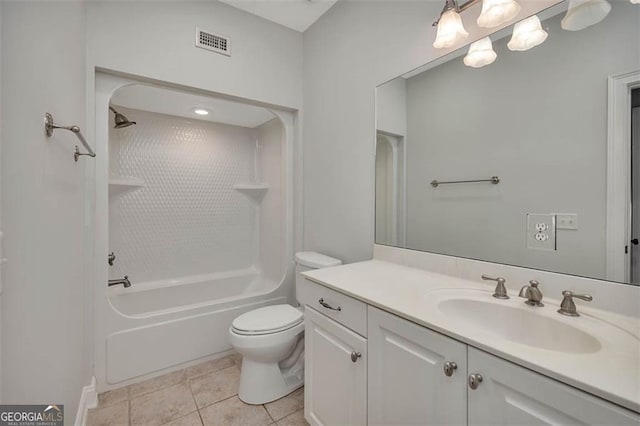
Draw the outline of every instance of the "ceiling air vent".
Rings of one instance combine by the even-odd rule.
[[[229,56],[231,56],[231,41],[229,37],[224,36],[210,32],[206,31],[196,27],[196,41],[195,46],[201,48]]]

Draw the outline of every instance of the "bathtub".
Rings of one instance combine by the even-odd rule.
[[[243,313],[259,307],[286,302],[286,297],[276,291],[282,284],[268,279],[258,270],[252,269],[154,282],[138,283],[133,282],[131,288],[113,287],[108,289],[108,300],[111,308],[109,326],[105,344],[106,384],[110,388],[141,380],[176,368],[215,354],[231,350],[227,333],[233,319]]]

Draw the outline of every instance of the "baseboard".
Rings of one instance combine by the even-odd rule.
[[[85,426],[89,409],[96,408],[98,404],[98,400],[96,388],[96,381],[95,377],[92,377],[91,383],[83,388],[82,391],[78,407],[78,410],[76,415],[75,426]]]

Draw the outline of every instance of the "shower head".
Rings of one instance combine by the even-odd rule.
[[[122,114],[117,112],[113,107],[109,106],[109,109],[114,112],[115,115],[114,120],[115,123],[114,128],[117,129],[128,127],[132,125],[135,125],[137,123],[134,121],[130,121]]]

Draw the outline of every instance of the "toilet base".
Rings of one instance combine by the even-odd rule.
[[[283,397],[304,385],[304,374],[302,368],[296,368],[297,364],[283,371],[278,363],[260,363],[243,358],[238,395],[239,399],[248,404],[253,404],[257,405],[267,403]]]

